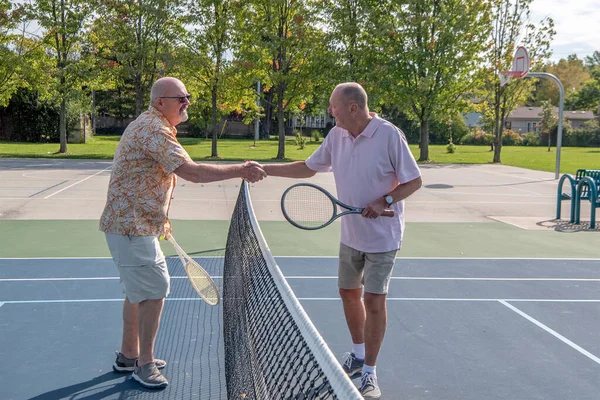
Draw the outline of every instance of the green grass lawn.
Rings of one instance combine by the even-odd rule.
[[[57,155],[59,144],[51,144],[0,142],[0,157],[65,158],[96,159],[112,159],[115,150],[119,140],[119,136],[98,136],[86,144],[68,144],[68,155]],[[221,161],[237,161],[249,159],[263,162],[272,161],[277,154],[278,143],[277,139],[257,141],[254,147],[254,140],[220,139],[218,143],[218,151]],[[549,153],[546,147],[506,146],[502,148],[502,164],[537,170],[554,172],[556,155],[555,147]],[[455,154],[447,154],[445,145],[430,145],[430,158],[434,163],[449,164],[480,164],[491,163],[493,156],[489,146],[457,146]],[[600,169],[600,148],[583,148],[563,147],[561,153],[561,172],[575,173],[578,168],[593,169]],[[192,138],[180,138],[180,141],[195,161],[210,160],[211,148],[211,140]],[[294,139],[290,138],[286,142],[286,158],[290,160],[305,160],[320,144],[309,141],[303,150],[297,148]],[[418,145],[411,145],[411,149],[416,158],[419,154]]]

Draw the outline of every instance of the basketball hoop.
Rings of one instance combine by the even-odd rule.
[[[500,81],[500,86],[505,86],[510,80],[523,78],[527,73],[527,72],[524,73],[520,71],[501,71],[500,73],[499,71]]]
[[[508,71],[503,71],[499,72],[500,80],[500,85],[504,86],[512,79],[520,79],[526,76],[529,71],[530,63],[529,56],[526,49],[522,46],[517,48],[513,61],[512,70]]]

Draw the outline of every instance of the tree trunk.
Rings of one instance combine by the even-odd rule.
[[[217,87],[215,83],[212,88],[212,100],[211,98],[212,104],[212,146],[211,157],[218,157],[217,144]]]
[[[420,156],[418,161],[429,161],[428,136],[428,120],[426,119],[420,121]]]
[[[278,90],[278,131],[279,141],[278,148],[277,159],[285,159],[285,124],[283,102],[284,89],[281,84]]]
[[[493,162],[496,163],[501,163],[501,159],[502,137],[504,120],[503,118],[499,116],[500,118],[497,124],[495,139],[494,153]]]
[[[135,102],[136,112],[136,116],[138,116],[142,113],[143,95],[142,81],[141,77],[136,77],[135,82],[136,97]]]
[[[273,89],[269,89],[266,95],[265,102],[265,115],[264,134],[263,138],[268,140],[270,138],[272,118],[273,112]]]
[[[500,157],[501,137],[501,130],[500,105],[500,97],[498,93],[498,89],[496,89],[496,103],[494,109],[494,150],[493,163],[501,163]]]
[[[63,98],[61,101],[59,120],[60,145],[59,153],[67,153],[67,138],[66,115],[66,100],[63,94]]]

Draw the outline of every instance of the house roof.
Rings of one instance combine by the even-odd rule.
[[[517,107],[514,111],[510,113],[507,119],[541,120],[542,107]],[[593,112],[589,111],[569,111],[565,110],[564,115],[567,119],[572,120],[590,120],[595,118]],[[554,106],[554,113],[558,115],[558,108]]]

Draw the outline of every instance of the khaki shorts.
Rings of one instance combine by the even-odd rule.
[[[396,256],[397,250],[381,253],[365,253],[356,250],[343,244],[340,244],[339,259],[338,286],[343,289],[357,289],[363,287],[365,292],[376,294],[387,294]]]
[[[123,292],[128,298],[130,303],[134,304],[149,299],[161,299],[167,297],[170,291],[170,279],[165,258],[160,246],[157,236],[134,236],[106,233],[106,239],[112,256],[120,275],[120,281]]]

